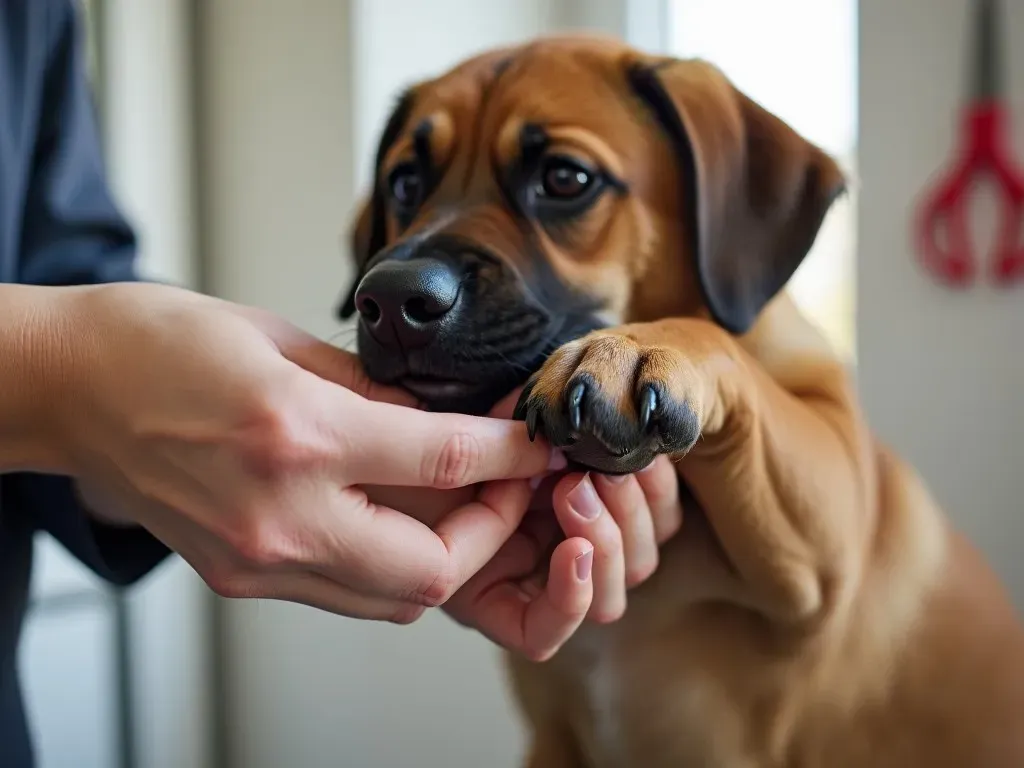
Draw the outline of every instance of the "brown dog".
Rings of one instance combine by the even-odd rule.
[[[1002,589],[981,559],[951,528],[913,470],[878,444],[865,423],[845,368],[781,291],[808,251],[845,180],[834,162],[703,62],[652,58],[608,40],[549,39],[482,55],[406,93],[383,133],[374,189],[356,224],[355,247],[361,278],[343,313],[360,312],[359,352],[371,377],[401,384],[437,409],[482,412],[517,385],[527,383],[516,414],[583,466],[605,472],[633,472],[664,452],[679,458],[679,476],[692,495],[683,529],[663,549],[659,571],[630,595],[629,610],[616,624],[586,626],[548,663],[510,659],[516,691],[532,729],[533,768],[775,768],[1011,768],[1024,765],[1024,635]]]

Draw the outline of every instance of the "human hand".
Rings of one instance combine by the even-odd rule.
[[[441,607],[459,622],[475,628],[502,646],[519,651],[540,662],[553,656],[586,619],[605,624],[621,618],[627,606],[627,591],[647,580],[656,571],[660,546],[679,530],[682,519],[676,472],[667,458],[660,457],[646,470],[614,480],[589,473],[570,473],[542,484],[522,525],[496,555]],[[568,565],[561,549],[574,542],[588,542],[593,550],[585,562],[592,570],[589,589],[574,585],[567,575]]]
[[[586,618],[599,623],[609,623],[621,618],[626,609],[628,590],[640,585],[655,573],[660,559],[660,546],[676,534],[682,525],[683,511],[680,501],[678,475],[668,456],[658,456],[648,467],[634,474],[613,476],[589,472],[566,473],[541,486],[541,492],[536,495],[523,526],[534,524],[534,536],[538,541],[555,540],[560,536],[587,538],[595,546],[594,599]],[[545,513],[540,520],[536,520],[538,511]],[[551,488],[550,494],[543,493],[546,485]]]
[[[529,442],[524,425],[512,421],[429,413],[411,408],[409,395],[370,384],[354,356],[323,343],[268,313],[162,285],[106,285],[81,291],[67,314],[78,341],[67,377],[68,398],[57,405],[70,474],[76,477],[89,504],[107,517],[144,526],[182,556],[219,595],[288,600],[351,616],[409,622],[427,606],[441,604],[494,555],[519,525],[532,494],[528,479],[564,465],[564,458],[544,444]],[[497,479],[433,527],[370,500],[359,486],[388,483],[413,487],[454,488]]]
[[[463,625],[479,630],[497,644],[537,660],[549,659],[575,632],[585,619],[606,623],[620,617],[625,609],[627,590],[645,581],[657,567],[660,546],[678,531],[683,518],[675,469],[666,457],[661,457],[639,474],[613,478],[587,473],[560,473],[549,476],[534,494],[530,512],[500,552],[441,608]],[[412,495],[402,489],[374,489],[396,507],[422,519],[438,520],[473,497],[473,488]],[[491,416],[508,419],[519,394],[514,392],[493,410]]]

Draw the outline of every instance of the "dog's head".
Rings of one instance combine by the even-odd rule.
[[[358,351],[372,379],[402,385],[435,408],[481,413],[529,376],[557,346],[600,326],[683,314],[709,317],[736,334],[748,330],[762,308],[791,277],[811,247],[830,204],[845,187],[841,171],[827,155],[733,87],[719,71],[704,61],[654,58],[605,39],[549,39],[484,54],[406,92],[387,123],[377,152],[373,188],[357,217],[352,239],[359,276],[339,312],[343,318],[359,312]]]

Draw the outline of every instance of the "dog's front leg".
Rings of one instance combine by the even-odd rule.
[[[798,350],[751,351],[739,340],[709,321],[688,318],[629,325],[590,334],[559,349],[527,384],[516,413],[582,465],[604,472],[630,472],[646,465],[660,452],[679,458],[678,469],[706,515],[712,547],[703,547],[688,560],[701,597],[741,603],[781,623],[810,620],[844,595],[854,580],[871,523],[870,448],[843,366],[827,356]]]

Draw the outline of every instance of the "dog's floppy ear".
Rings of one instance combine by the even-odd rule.
[[[402,94],[387,121],[377,148],[373,171],[372,189],[360,205],[350,233],[351,254],[356,266],[354,278],[345,298],[338,308],[338,317],[343,320],[350,318],[355,312],[355,294],[361,277],[362,269],[371,256],[384,247],[386,240],[386,194],[380,176],[381,167],[386,155],[405,126],[413,106],[414,89],[410,88]]]
[[[700,285],[713,319],[733,334],[748,330],[765,304],[785,285],[808,253],[833,202],[845,189],[844,175],[835,161],[775,116],[737,90],[717,68],[701,60],[661,59],[634,63],[628,71],[631,86],[652,111],[672,142],[681,166],[686,221]]]

